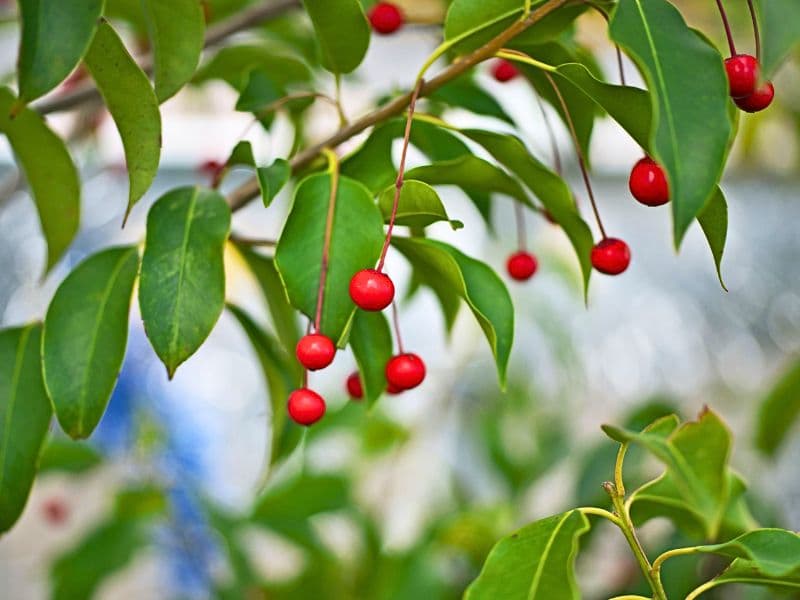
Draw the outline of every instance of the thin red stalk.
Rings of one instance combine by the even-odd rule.
[[[517,229],[518,249],[521,251],[527,251],[527,240],[525,226],[525,219],[524,210],[521,203],[514,201],[515,215]]]
[[[421,77],[417,82],[411,97],[408,109],[408,113],[403,142],[399,167],[395,185],[395,192],[390,220],[388,225],[387,234],[377,267],[377,271],[381,272],[383,267],[390,243],[396,217],[400,196],[404,181],[404,175],[407,152],[410,141],[410,136],[413,117],[417,99],[424,84],[424,80]]]
[[[543,72],[554,90],[557,96],[566,118],[575,148],[580,168],[598,226],[604,239],[607,237],[599,212],[592,188],[584,155],[580,145],[572,117],[564,99],[557,85],[549,73]]]
[[[620,81],[622,85],[626,85],[625,73],[624,72],[623,59],[622,52],[619,46],[615,45],[618,67],[619,71]]]
[[[554,130],[540,97],[536,95],[536,100],[542,115],[551,145],[555,171],[560,177],[563,173],[562,162]]]
[[[753,26],[756,52],[756,57],[760,64],[761,58],[761,40],[759,27],[758,22],[757,14],[754,5],[753,0],[747,0]]]
[[[324,299],[324,292],[329,265],[330,246],[332,234],[333,221],[334,217],[339,178],[339,167],[337,157],[331,150],[328,154],[330,162],[331,186],[326,222],[322,256],[321,260],[320,275],[316,309],[314,324],[314,330],[318,333],[320,332],[321,324],[322,311]]]
[[[720,14],[724,27],[731,55],[731,56],[735,56],[737,53],[729,21],[725,9],[723,5],[722,0],[716,0],[716,1]]]
[[[396,302],[392,302],[393,319],[393,323],[395,331],[395,337],[397,342],[398,350],[398,354],[405,354],[404,349],[400,332],[399,323],[398,311],[397,307]]]

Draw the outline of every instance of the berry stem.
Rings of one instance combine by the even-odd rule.
[[[553,89],[558,99],[564,113],[576,151],[580,168],[597,224],[604,240],[608,237],[602,222],[594,194],[589,176],[585,158],[579,142],[575,127],[570,112],[561,92],[550,74],[545,71],[545,75]]]
[[[515,217],[517,229],[518,249],[523,252],[527,250],[527,244],[524,209],[521,203],[514,201],[515,213]]]
[[[748,6],[750,13],[753,26],[756,53],[756,57],[759,63],[761,62],[762,49],[761,48],[761,39],[757,15],[754,5],[753,0],[747,0]]]
[[[417,99],[424,84],[424,79],[419,79],[415,87],[409,104],[401,154],[397,177],[395,183],[395,191],[392,210],[385,240],[377,267],[377,272],[382,272],[387,252],[390,244],[395,221],[404,180],[405,166],[415,108]]]
[[[736,56],[737,54],[736,48],[727,14],[724,7],[722,0],[716,0],[725,31],[731,55],[732,56]]]
[[[315,318],[314,321],[314,330],[319,333],[321,325],[322,311],[324,299],[324,292],[329,264],[330,247],[335,209],[336,199],[338,191],[339,173],[339,163],[338,158],[334,152],[329,149],[324,149],[324,153],[328,159],[329,165],[328,171],[331,177],[329,204],[326,221],[322,256]]]
[[[405,354],[400,331],[398,311],[396,302],[392,301],[392,306],[393,320],[393,324],[395,331],[395,337],[397,342],[398,350],[398,354]]]
[[[615,49],[620,79],[621,85],[626,85],[626,80],[624,71],[623,58],[622,52],[619,45],[615,45]]]
[[[559,176],[563,175],[562,161],[555,134],[552,124],[541,99],[537,94],[535,97],[541,113],[548,135],[550,141],[554,164],[555,171]]]

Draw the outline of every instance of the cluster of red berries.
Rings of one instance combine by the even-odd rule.
[[[741,110],[752,113],[766,109],[771,103],[774,97],[774,87],[771,81],[760,81],[760,64],[756,58],[748,54],[737,54],[725,60],[725,67],[729,83],[730,96]]]
[[[380,34],[386,35],[394,33],[401,28],[404,23],[404,18],[402,13],[398,7],[394,4],[389,2],[378,2],[369,10],[368,17],[373,30]]]

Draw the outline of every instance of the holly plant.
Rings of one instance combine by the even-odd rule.
[[[501,389],[505,384],[514,335],[514,309],[504,276],[488,263],[436,238],[437,224],[452,227],[454,239],[471,235],[438,194],[442,185],[461,188],[488,230],[510,249],[505,270],[515,286],[534,277],[540,261],[530,248],[527,219],[534,215],[561,229],[571,247],[587,300],[591,275],[620,276],[635,258],[621,230],[603,224],[604,201],[593,191],[590,150],[596,121],[607,116],[641,148],[641,158],[631,165],[630,193],[640,205],[663,208],[677,250],[696,221],[704,234],[719,278],[728,229],[727,201],[719,185],[743,113],[766,111],[777,94],[771,78],[800,40],[798,0],[717,0],[719,27],[704,33],[690,27],[680,9],[668,0],[450,0],[431,12],[415,4],[348,0],[141,0],[17,0],[20,45],[15,82],[0,89],[0,124],[36,206],[47,251],[43,278],[63,277],[41,321],[0,331],[0,531],[11,529],[25,506],[53,415],[63,433],[75,440],[89,438],[104,415],[125,357],[134,291],[147,338],[170,378],[204,343],[225,309],[242,325],[268,383],[271,427],[269,465],[284,464],[314,424],[325,422],[326,399],[314,389],[317,376],[349,347],[358,368],[342,383],[353,400],[370,407],[425,384],[425,358],[401,342],[402,302],[427,287],[437,299],[448,332],[465,303],[487,340]],[[624,533],[656,598],[666,598],[659,568],[676,554],[717,553],[734,560],[725,572],[690,595],[733,580],[800,587],[797,536],[785,531],[748,529],[738,474],[717,467],[728,459],[728,432],[711,411],[681,426],[672,418],[658,421],[642,432],[605,429],[621,446],[614,482],[606,485],[615,512],[584,507],[535,523],[499,543],[467,598],[564,598],[577,596],[571,569],[578,540],[589,528],[589,518],[607,518]],[[68,270],[70,250],[80,228],[82,177],[73,157],[106,111],[117,128],[124,152],[128,197],[104,199],[125,208],[118,225],[134,229],[160,166],[163,103],[180,93],[212,94],[211,81],[233,89],[232,111],[248,114],[251,124],[224,160],[207,160],[198,171],[203,183],[170,189],[148,204],[145,231],[137,243],[103,248]],[[372,37],[393,35],[410,27],[432,32],[441,42],[403,87],[377,99],[360,114],[344,100],[342,83],[357,82]],[[486,74],[499,86],[528,86],[532,113],[547,122],[552,153],[536,156],[499,100],[486,90]],[[663,514],[720,543],[668,551],[651,563],[636,536],[633,525]],[[260,288],[272,324],[264,326],[226,296],[226,251],[241,257]],[[626,496],[621,461],[631,445],[640,445],[666,465],[665,474]],[[605,75],[575,24],[586,16],[607,25],[608,47],[618,57],[618,72]],[[285,154],[264,160],[253,144],[281,120],[292,125],[293,140]],[[243,235],[244,217],[257,209],[283,222],[276,239]],[[69,112],[84,116],[67,137],[57,134],[46,115]],[[312,109],[331,109],[337,124],[324,135],[310,133]],[[562,154],[574,151],[583,181],[575,191],[564,176]],[[451,122],[451,109],[462,109],[495,126],[465,127]],[[121,498],[119,514],[149,512],[147,497]],[[502,231],[495,216],[499,206],[514,206],[516,232]],[[411,275],[406,282],[394,270],[394,256],[408,262]],[[748,28],[731,26],[726,8],[748,18]],[[272,204],[288,193],[293,198],[286,218]],[[571,144],[560,149],[555,127],[564,127]],[[724,34],[728,45],[720,49],[709,37]],[[247,179],[229,179],[236,169],[249,171]],[[425,159],[412,166],[411,146]]]

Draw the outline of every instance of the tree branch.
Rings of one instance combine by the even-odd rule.
[[[204,44],[204,49],[217,45],[233,34],[253,27],[265,21],[275,18],[288,11],[301,6],[300,0],[269,0],[246,9],[226,20],[207,29]],[[32,106],[41,114],[46,114],[68,110],[86,102],[99,99],[100,95],[98,89],[91,81],[73,90]],[[151,53],[141,59],[140,67],[146,73],[151,73],[154,65],[154,60]]]
[[[516,21],[508,28],[481,47],[459,59],[423,85],[419,93],[420,97],[429,95],[480,62],[492,57],[512,39],[536,23],[555,10],[566,4],[570,0],[549,0],[523,19]],[[311,163],[325,147],[333,148],[378,123],[400,114],[408,107],[412,99],[413,92],[407,92],[376,110],[364,116],[339,130],[327,139],[295,155],[290,162],[291,169],[296,172]],[[232,192],[227,199],[228,203],[234,211],[240,209],[251,200],[259,195],[260,191],[256,178],[252,177]]]

